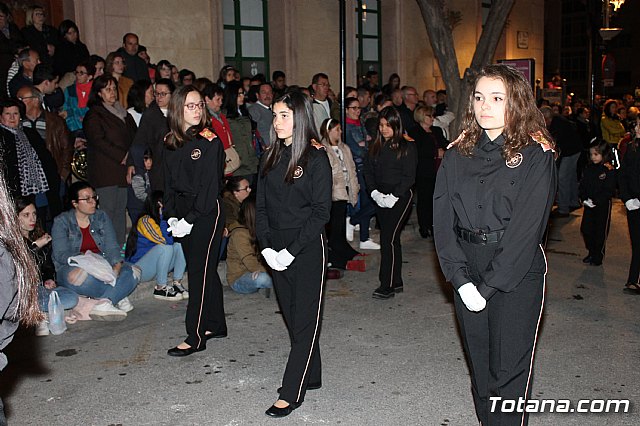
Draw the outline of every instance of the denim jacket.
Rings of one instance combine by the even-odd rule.
[[[364,126],[352,124],[348,120],[345,127],[346,131],[345,142],[348,145],[352,152],[354,161],[358,170],[361,170],[364,160],[367,155],[367,135]],[[361,141],[365,141],[365,146],[361,146],[357,143]]]
[[[80,250],[82,243],[82,235],[81,230],[77,222],[74,208],[62,213],[55,218],[52,230],[53,256],[54,265],[58,274],[66,266],[68,266],[67,261],[69,257],[81,254]],[[105,258],[112,266],[122,260],[114,229],[111,220],[104,211],[97,209],[96,213],[89,217],[91,234],[96,244]]]

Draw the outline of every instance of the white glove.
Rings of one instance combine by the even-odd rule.
[[[280,264],[286,267],[287,267],[292,263],[295,258],[294,256],[290,254],[286,248],[284,249],[283,249],[277,254],[276,261]]]
[[[170,217],[167,221],[167,223],[169,228],[173,227],[177,224],[178,220],[178,218],[174,217]]]
[[[635,199],[630,199],[625,202],[625,204],[626,208],[630,211],[636,210],[640,208],[640,200],[637,199],[639,198],[633,198]]]
[[[264,248],[261,253],[267,263],[273,270],[280,271],[287,269],[286,266],[280,264],[276,259],[278,252],[277,252],[271,248]]]
[[[179,220],[178,222],[176,218],[170,218],[167,224],[171,223],[171,226],[166,230],[169,232],[175,237],[181,238],[187,235],[191,232],[193,225],[187,222],[184,218]]]
[[[379,206],[387,208],[392,208],[399,199],[400,198],[396,197],[392,194],[387,194],[389,195],[383,195],[383,197],[382,204]]]
[[[590,198],[587,199],[583,201],[583,205],[590,208],[594,208],[596,206]]]
[[[375,190],[371,192],[371,198],[381,207],[383,207],[383,205],[381,204],[385,195],[385,194],[380,193],[378,190]]]
[[[483,297],[478,291],[476,287],[473,283],[466,283],[459,288],[458,292],[463,302],[469,311],[474,312],[478,312],[483,310],[486,306],[486,301]]]

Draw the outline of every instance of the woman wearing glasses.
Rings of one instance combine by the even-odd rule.
[[[52,228],[53,258],[58,284],[71,290],[78,294],[97,299],[106,299],[103,303],[95,305],[90,315],[100,317],[124,318],[133,307],[127,297],[135,288],[139,280],[140,271],[132,265],[122,261],[119,245],[109,216],[102,210],[97,208],[99,198],[94,188],[87,182],[80,181],[71,185],[68,194],[72,208],[56,217]],[[117,278],[114,286],[99,280],[81,268],[68,265],[68,258],[83,254],[88,251],[99,254],[111,265]]]
[[[252,185],[256,176],[258,167],[258,160],[255,149],[252,144],[252,130],[256,128],[256,123],[251,120],[245,102],[245,92],[240,82],[234,80],[227,83],[224,93],[224,99],[222,108],[228,121],[233,144],[240,158],[241,166],[233,172],[233,176],[241,176],[248,180]]]
[[[180,87],[172,96],[169,105],[169,124],[171,133],[166,137],[165,144],[164,166],[166,183],[164,209],[172,235],[181,243],[187,260],[189,275],[189,298],[186,316],[187,338],[177,346],[168,350],[169,356],[186,356],[206,349],[206,342],[211,338],[227,337],[221,281],[216,271],[224,225],[224,217],[220,196],[222,188],[225,158],[222,144],[217,142],[215,133],[206,127],[205,103],[194,85]]]
[[[91,90],[95,68],[92,62],[88,60],[82,62],[76,66],[75,73],[76,80],[73,84],[64,89],[65,99],[63,109],[66,113],[66,122],[67,126],[73,135],[77,138],[84,138],[84,134],[82,128],[82,123],[88,110],[88,101]]]
[[[118,101],[118,87],[116,79],[108,73],[95,79],[89,97],[88,103],[89,109],[83,121],[83,127],[87,142],[87,152],[88,174],[89,181],[96,189],[101,198],[101,207],[109,216],[113,224],[120,247],[124,244],[126,236],[126,219],[125,212],[127,201],[126,161],[128,152],[135,134],[136,126],[133,119]]]
[[[332,170],[324,147],[317,142],[312,104],[309,98],[299,91],[291,91],[275,101],[273,107],[274,116],[271,148],[265,153],[258,179],[256,223],[257,238],[265,260],[273,270],[273,279],[280,307],[290,335],[291,348],[278,399],[266,412],[269,417],[286,417],[303,402],[307,390],[321,388],[321,363],[318,339],[320,331],[323,289],[326,278],[327,250],[324,228],[330,217],[332,198]]]

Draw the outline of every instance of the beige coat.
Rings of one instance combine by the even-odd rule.
[[[230,286],[245,273],[260,272],[266,272],[265,268],[260,262],[253,246],[251,242],[251,238],[248,229],[237,222],[233,222],[229,227],[229,238],[227,252],[227,280]]]
[[[348,173],[348,183],[346,182],[339,158],[327,141],[323,141],[323,145],[325,146],[332,170],[333,187],[332,188],[332,201],[341,201],[345,200],[354,206],[357,204],[358,198],[359,187],[355,165],[350,148],[345,144],[341,142],[337,145],[343,153],[345,165]],[[349,189],[347,193],[347,185]]]

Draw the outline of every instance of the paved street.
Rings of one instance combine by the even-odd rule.
[[[405,292],[388,301],[371,299],[371,293],[377,285],[377,254],[370,256],[373,267],[364,273],[350,272],[341,280],[328,282],[321,340],[323,363],[323,389],[308,392],[304,404],[285,419],[269,419],[262,413],[276,400],[288,348],[288,339],[274,296],[267,300],[263,294],[238,295],[226,288],[225,297],[229,338],[209,341],[207,350],[180,360],[166,356],[166,350],[183,340],[185,302],[165,302],[152,299],[149,291],[137,291],[134,309],[123,322],[84,322],[71,325],[64,335],[36,338],[31,330],[22,330],[8,349],[9,365],[0,375],[0,390],[11,425],[258,425],[269,424],[414,425],[476,425],[467,370],[453,312],[451,291],[439,272],[432,241],[419,238],[414,216],[403,233]],[[570,219],[555,219],[549,239],[546,306],[537,349],[533,396],[538,399],[631,399],[631,414],[541,414],[532,416],[531,425],[637,425],[640,381],[637,365],[640,337],[638,318],[640,297],[623,294],[630,252],[623,205],[614,204],[614,218],[603,268],[582,265],[585,253],[579,231],[581,210],[573,213]]]

